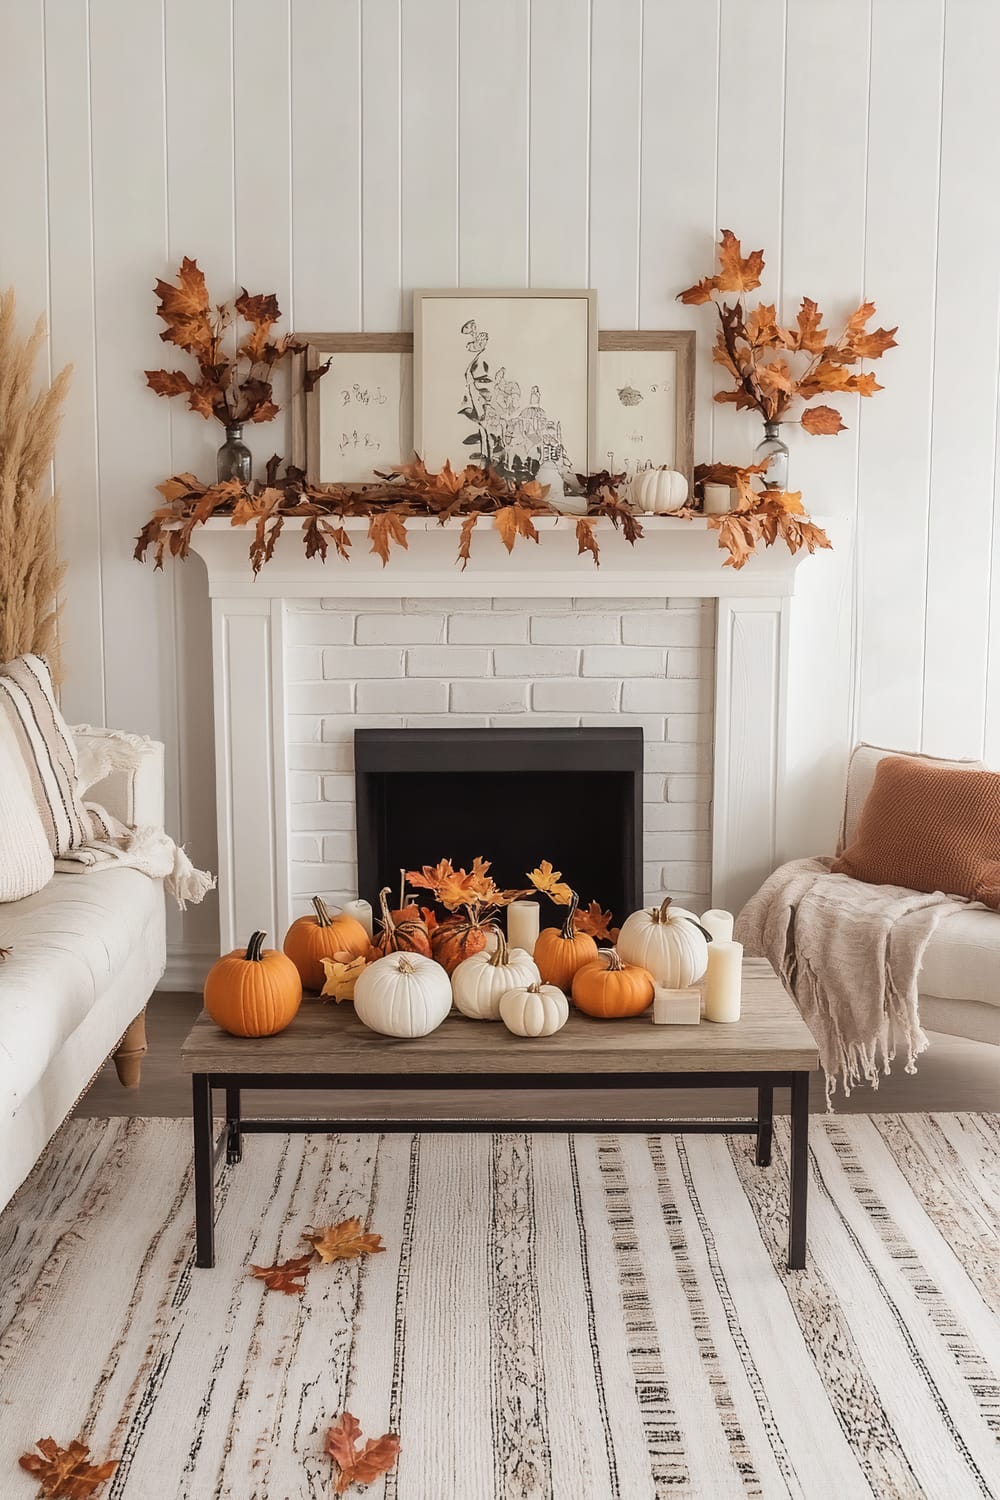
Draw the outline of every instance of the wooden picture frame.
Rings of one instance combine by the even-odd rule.
[[[412,368],[413,336],[409,333],[337,333],[307,332],[294,335],[307,348],[294,359],[292,374],[292,463],[305,471],[309,482],[371,483],[376,468],[387,470],[413,457],[412,422]],[[357,463],[352,465],[346,453],[324,463],[323,438],[331,401],[355,386],[355,373],[361,376],[366,390],[382,369],[385,398],[373,427],[381,443],[377,450],[365,449],[363,428],[360,447],[350,450]],[[304,382],[305,371],[318,368],[330,357],[333,362],[329,371],[306,393]],[[392,443],[392,434],[398,431],[397,442]],[[394,411],[399,421],[391,420]],[[352,422],[350,432],[358,427]],[[352,418],[360,414],[351,410]]]
[[[694,443],[695,337],[694,330],[600,330],[598,344],[598,390],[597,441],[593,467],[631,474],[637,468],[665,464],[684,473],[693,494]],[[627,432],[623,418],[651,400],[650,415],[664,417],[662,448],[652,432]],[[671,385],[669,393],[660,389],[667,378]]]
[[[510,288],[506,289],[424,288],[413,291],[414,361],[413,444],[430,469],[438,469],[447,458],[454,467],[487,461],[500,472],[519,480],[531,478],[539,463],[549,458],[571,472],[592,465],[597,427],[598,294],[592,289]]]

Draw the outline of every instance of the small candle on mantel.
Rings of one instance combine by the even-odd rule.
[[[520,900],[511,902],[507,909],[507,937],[510,948],[519,948],[533,956],[540,929],[540,908],[537,902]]]
[[[710,483],[706,482],[703,486],[703,514],[725,514],[730,512],[733,508],[732,494],[729,486],[719,483]]]
[[[352,917],[363,926],[370,940],[373,935],[373,910],[371,904],[362,897],[345,904],[343,908],[344,913]]]
[[[734,915],[722,909],[710,909],[701,916],[701,925],[710,933],[712,941],[723,942],[729,942],[733,941],[734,925]]]
[[[733,941],[708,943],[708,961],[704,979],[705,1017],[707,1021],[719,1023],[731,1023],[740,1020],[742,975],[743,944]]]

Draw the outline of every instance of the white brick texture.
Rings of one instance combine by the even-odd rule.
[[[290,883],[296,912],[316,893],[338,903],[351,898],[356,888],[353,735],[357,728],[477,727],[484,728],[640,726],[644,736],[645,898],[652,902],[668,892],[684,905],[701,911],[709,903],[715,610],[710,603],[645,599],[331,599],[289,611],[285,667],[291,837]]]

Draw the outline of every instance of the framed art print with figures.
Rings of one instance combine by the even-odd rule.
[[[293,371],[292,463],[305,470],[310,483],[367,483],[413,457],[412,416],[413,337],[408,333],[308,333],[295,335],[306,346]],[[331,365],[323,378],[306,390],[305,371],[317,369],[329,359]]]
[[[596,431],[597,343],[596,293],[588,290],[446,290],[417,290],[413,294],[414,350],[414,447],[429,468],[437,471],[447,459],[455,469],[470,463],[487,465],[517,483],[531,480],[542,463],[553,462],[567,474],[590,470]]]

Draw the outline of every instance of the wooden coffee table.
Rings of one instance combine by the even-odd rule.
[[[183,1068],[192,1074],[197,1266],[214,1265],[214,1186],[216,1162],[224,1149],[229,1165],[240,1162],[245,1133],[335,1131],[360,1127],[377,1132],[478,1131],[747,1133],[756,1136],[756,1162],[770,1165],[774,1088],[788,1087],[792,1096],[788,1267],[803,1268],[806,1255],[809,1075],[818,1065],[818,1050],[808,1029],[766,960],[745,961],[741,1021],[729,1025],[654,1026],[649,1015],[613,1022],[595,1020],[572,1010],[566,1027],[547,1039],[529,1040],[512,1035],[500,1024],[482,1023],[453,1014],[429,1037],[392,1039],[367,1030],[349,1007],[306,1002],[287,1031],[267,1039],[240,1039],[221,1031],[203,1011],[182,1046]],[[363,1084],[380,1089],[528,1089],[541,1086],[592,1091],[596,1088],[757,1088],[758,1109],[752,1120],[508,1120],[447,1118],[318,1120],[248,1119],[242,1116],[241,1095],[246,1089],[356,1089]],[[217,1143],[213,1139],[213,1089],[225,1091],[226,1125]]]

